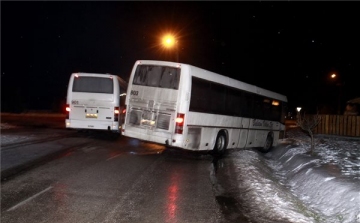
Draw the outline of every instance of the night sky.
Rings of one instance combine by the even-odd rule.
[[[176,61],[174,51],[165,50],[161,45],[161,37],[169,32],[177,36],[179,43],[179,61],[224,75],[286,95],[289,102],[289,108],[292,112],[296,106],[300,106],[310,113],[319,110],[324,113],[337,113],[338,97],[341,91],[341,110],[347,100],[360,96],[359,78],[360,28],[359,2],[294,2],[283,1],[271,2],[239,1],[220,2],[212,1],[206,2],[118,1],[101,2],[67,1],[63,2],[45,1],[33,2],[1,1],[1,111],[6,112],[21,112],[29,110],[51,110],[57,112],[63,112],[69,75],[74,72],[111,73],[128,80],[133,64],[140,59]],[[335,80],[330,78],[331,73],[336,73],[339,79]]]

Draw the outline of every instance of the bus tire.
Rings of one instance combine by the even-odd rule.
[[[225,153],[226,149],[226,136],[224,132],[219,132],[217,136],[213,151],[217,155],[223,155]]]
[[[264,146],[264,147],[259,148],[260,151],[264,153],[266,153],[270,151],[272,149],[273,145],[273,134],[269,133],[268,133]]]

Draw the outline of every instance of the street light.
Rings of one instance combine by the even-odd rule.
[[[336,85],[339,89],[338,95],[338,99],[337,114],[340,115],[341,113],[341,107],[342,93],[344,82],[341,82],[340,78],[334,73],[329,76],[336,81],[335,82]]]
[[[297,119],[301,118],[300,117],[300,112],[302,108],[300,107],[298,107],[296,108],[297,112]]]
[[[170,49],[175,48],[176,58],[176,62],[179,62],[179,55],[178,42],[175,37],[175,36],[171,34],[167,34],[163,37],[162,41],[162,45],[167,49]]]

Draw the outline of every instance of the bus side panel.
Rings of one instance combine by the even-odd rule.
[[[254,147],[256,134],[256,130],[252,129],[251,128],[248,132],[248,135],[246,145],[245,147],[248,148],[250,147]]]
[[[248,129],[241,129],[239,135],[238,143],[237,148],[245,148],[247,144],[248,135],[249,131]]]
[[[246,147],[264,147],[267,136],[270,132],[277,132],[280,127],[280,124],[276,122],[272,121],[257,119],[250,119],[249,126],[249,132]]]
[[[213,128],[202,127],[198,126],[192,126],[187,128],[187,132],[188,132],[185,137],[184,143],[183,145],[179,144],[173,144],[173,146],[181,147],[187,149],[196,151],[205,150],[212,150],[215,143],[214,137],[215,138],[217,131],[217,130]]]
[[[202,128],[196,127],[189,127],[187,133],[186,142],[185,147],[192,150],[198,150],[201,145],[201,140]]]
[[[256,130],[255,138],[255,142],[253,146],[256,147],[263,147],[265,144],[266,139],[269,132],[269,130],[258,130],[257,132]]]
[[[199,150],[212,150],[214,147],[216,139],[217,134],[219,130],[220,129],[214,128],[204,127],[202,133],[203,133],[201,139],[201,147],[199,147]]]
[[[239,136],[241,130],[239,129],[229,129],[229,138],[228,147],[226,148],[230,149],[233,148],[237,148],[238,144]]]
[[[242,118],[241,123],[241,129],[240,134],[238,140],[238,148],[245,148],[247,144],[248,135],[249,131],[250,119],[248,118]]]

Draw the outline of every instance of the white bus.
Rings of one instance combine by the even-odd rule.
[[[67,91],[66,108],[67,113],[65,123],[66,128],[79,129],[106,130],[117,133],[121,133],[121,129],[125,116],[125,102],[127,86],[127,83],[117,75],[90,73],[71,73]]]
[[[125,121],[121,133],[126,136],[188,150],[199,151],[203,150],[212,151],[218,154],[223,154],[226,149],[255,147],[263,152],[267,152],[274,146],[278,144],[278,140],[284,137],[285,126],[284,122],[286,111],[287,97],[283,95],[193,66],[187,64],[162,61],[140,60],[134,64],[129,81],[126,102],[127,107]]]

